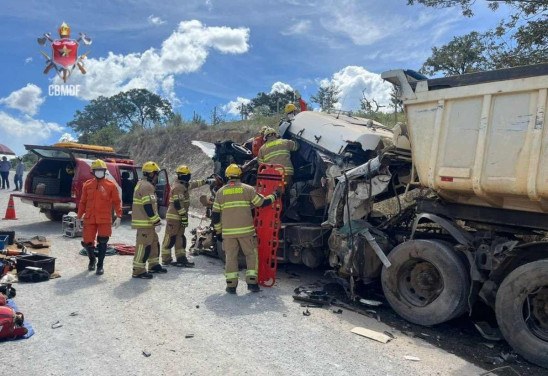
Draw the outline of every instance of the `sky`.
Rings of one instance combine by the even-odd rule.
[[[0,57],[3,61],[0,83],[0,143],[8,146],[18,154],[25,153],[24,144],[48,145],[63,139],[70,140],[78,136],[66,125],[89,101],[101,95],[108,96],[134,88],[146,88],[168,99],[177,113],[190,120],[195,111],[208,121],[215,106],[229,120],[238,118],[237,107],[262,92],[298,90],[306,102],[317,92],[320,85],[334,82],[341,90],[339,105],[345,110],[357,110],[362,93],[382,104],[388,103],[391,86],[380,79],[382,71],[401,68],[418,70],[431,53],[431,47],[444,45],[455,36],[466,34],[473,30],[484,31],[495,26],[506,10],[489,11],[484,0],[477,1],[474,9],[476,17],[463,18],[459,8],[437,9],[406,5],[407,0],[191,0],[179,1],[173,0],[47,1],[27,0],[18,2],[3,0],[0,9]],[[90,45],[79,44],[79,55],[88,52],[85,61],[85,76],[76,68],[66,84],[79,85],[78,96],[55,96],[49,94],[49,86],[62,83],[53,70],[43,75],[46,60],[40,51],[50,54],[51,46],[39,46],[37,38],[48,32],[54,38],[62,21],[70,25],[72,39],[83,33],[93,40]]]

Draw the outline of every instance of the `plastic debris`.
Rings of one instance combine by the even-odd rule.
[[[59,322],[61,321],[57,321],[51,325],[52,330],[53,329],[56,329],[62,327],[63,325]]]
[[[142,355],[146,357],[150,357],[151,355],[151,353],[145,350],[143,350],[142,353]]]
[[[377,332],[366,328],[360,327],[356,327],[351,330],[352,333],[368,338],[369,338],[382,343],[386,343],[393,339],[389,336],[383,333]]]
[[[188,335],[185,335],[185,338],[189,339],[187,338],[193,338],[194,336],[194,334],[186,334]]]
[[[303,315],[306,316],[310,316],[311,314],[311,313],[307,308],[306,311],[303,311]]]

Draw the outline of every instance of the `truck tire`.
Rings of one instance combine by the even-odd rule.
[[[470,280],[468,270],[464,261],[451,247],[448,243],[432,240],[411,240],[403,243],[394,248],[387,257],[392,264],[389,268],[383,267],[381,281],[385,296],[392,308],[405,319],[413,323],[427,326],[439,324],[459,316],[467,310],[467,299],[470,288]]]
[[[543,367],[548,367],[548,260],[540,260],[520,266],[506,276],[497,292],[495,306],[496,317],[502,334],[515,351],[529,361]]]
[[[62,221],[62,218],[65,213],[66,215],[66,213],[53,210],[44,210],[43,212],[48,219],[52,221]]]

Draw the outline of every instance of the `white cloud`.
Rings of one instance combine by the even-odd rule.
[[[149,24],[157,26],[161,25],[166,23],[166,21],[157,16],[155,16],[151,14],[152,15],[149,15],[147,19]]]
[[[18,154],[24,153],[21,145],[26,144],[40,144],[48,140],[54,134],[62,132],[64,128],[58,124],[53,122],[46,122],[42,120],[35,119],[28,116],[16,117],[12,116],[6,112],[0,111],[0,132],[6,140],[5,144],[13,149]]]
[[[181,22],[176,30],[164,41],[159,49],[151,48],[143,52],[131,53],[126,55],[110,53],[105,57],[86,59],[87,75],[82,75],[77,72],[71,78],[71,84],[81,84],[79,95],[83,98],[90,100],[102,95],[109,96],[134,88],[143,88],[156,92],[171,88],[171,92],[163,94],[173,98],[174,76],[199,70],[205,62],[211,49],[216,50],[224,54],[241,54],[247,52],[249,48],[249,29],[245,28],[213,27],[208,27],[196,20]],[[57,77],[55,82],[60,83]]]
[[[42,92],[41,88],[33,84],[29,84],[24,87],[11,93],[6,97],[0,99],[0,103],[10,108],[18,110],[25,114],[32,116],[36,114],[39,108],[45,101],[45,97],[41,96]]]
[[[31,57],[27,57],[25,60],[25,64],[31,63],[33,60],[33,58]]]
[[[332,83],[336,85],[340,90],[338,108],[345,110],[358,110],[360,107],[360,100],[364,95],[369,100],[373,99],[382,105],[388,106],[390,99],[390,94],[392,89],[392,85],[382,80],[380,74],[373,73],[368,71],[364,68],[359,66],[347,66],[334,74],[332,78],[328,80],[322,80],[319,85]],[[389,107],[383,107],[380,111],[389,111]]]
[[[287,91],[293,91],[293,88],[288,84],[281,82],[277,81],[279,82],[277,82],[273,84],[271,89],[270,94],[277,93],[284,93]]]
[[[311,21],[309,20],[302,20],[290,26],[286,29],[281,32],[282,35],[290,35],[303,34],[307,32],[311,29]]]
[[[78,140],[72,135],[73,134],[68,133],[63,133],[61,137],[59,138],[59,142],[74,142]]]
[[[245,105],[249,104],[251,102],[250,99],[239,97],[234,101],[232,101],[225,105],[221,106],[221,109],[228,114],[236,116],[239,116],[242,104]]]

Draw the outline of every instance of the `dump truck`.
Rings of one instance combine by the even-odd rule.
[[[548,64],[529,66],[434,79],[427,79],[412,71],[396,70],[383,73],[382,78],[394,84],[404,105],[407,120],[406,129],[412,156],[412,177],[409,185],[428,189],[431,193],[415,199],[413,205],[377,229],[398,244],[386,254],[389,264],[382,265],[381,280],[386,298],[397,313],[409,321],[423,325],[435,325],[472,311],[478,301],[494,310],[501,333],[514,350],[528,360],[548,368],[548,118],[547,114]],[[411,232],[399,231],[411,223]]]
[[[548,368],[548,123],[547,119],[548,63],[530,66],[431,79],[410,70],[393,70],[382,74],[382,78],[393,84],[404,106],[406,121],[390,129],[374,121],[339,112],[331,114],[307,111],[299,113],[292,122],[282,124],[279,136],[297,141],[301,147],[292,156],[295,174],[290,192],[292,205],[300,219],[283,218],[278,254],[278,262],[302,263],[312,268],[327,262],[340,276],[350,280],[348,294],[355,295],[354,286],[380,279],[387,301],[400,316],[413,323],[429,326],[439,324],[475,310],[487,311],[495,316],[502,334],[515,351],[534,363]],[[246,166],[243,181],[253,185],[256,174],[250,145],[223,141],[209,145],[209,155],[213,158],[216,173],[221,174],[230,162]],[[394,212],[386,211],[387,203],[396,208]]]

